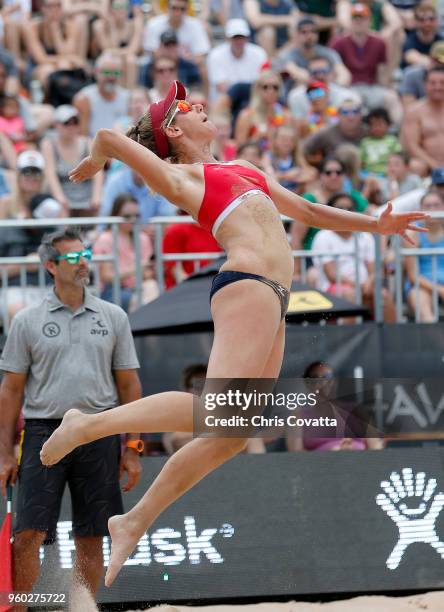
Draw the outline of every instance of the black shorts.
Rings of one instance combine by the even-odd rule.
[[[104,536],[109,535],[107,524],[109,518],[114,515],[123,513],[123,504],[119,480],[120,436],[110,436],[76,448],[56,465],[49,467],[42,466],[39,455],[43,444],[62,421],[52,419],[26,419],[19,474],[18,498],[17,503],[15,533],[28,529],[47,532],[46,543],[54,542],[65,484],[68,484],[71,493],[73,532],[74,536]]]

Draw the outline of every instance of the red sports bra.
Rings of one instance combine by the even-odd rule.
[[[198,216],[198,221],[201,226],[211,232],[214,236],[225,218],[248,197],[254,195],[262,195],[271,199],[269,189],[265,177],[257,171],[238,164],[228,164],[211,163],[203,164],[205,185],[205,190]]]

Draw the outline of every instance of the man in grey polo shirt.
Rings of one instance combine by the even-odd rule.
[[[128,436],[124,453],[120,457],[120,436],[112,436],[80,447],[66,457],[66,461],[48,469],[41,464],[39,454],[42,444],[57,427],[66,411],[74,406],[92,414],[141,398],[141,386],[136,370],[139,366],[127,317],[121,308],[97,298],[87,291],[91,250],[86,248],[76,230],[62,229],[45,236],[39,248],[39,257],[54,280],[55,287],[39,305],[22,310],[14,318],[0,361],[0,368],[6,372],[0,389],[0,485],[4,494],[7,481],[15,482],[18,473],[19,486],[14,545],[14,591],[30,592],[39,575],[39,548],[42,542],[54,540],[62,496],[67,482],[71,491],[74,537],[76,546],[75,579],[81,581],[95,594],[98,588],[103,570],[102,537],[108,535],[107,522],[112,515],[123,513],[123,508],[119,481],[120,473],[127,471],[128,479],[124,488],[126,492],[138,482],[141,470],[137,452],[141,445],[134,434]],[[19,471],[13,452],[15,432],[24,397],[25,430]]]

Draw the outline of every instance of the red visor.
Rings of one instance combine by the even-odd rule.
[[[165,99],[157,103],[154,103],[149,106],[149,110],[151,118],[153,131],[155,139],[158,156],[163,159],[169,156],[169,145],[168,140],[162,128],[162,125],[167,115],[176,100],[185,100],[186,96],[186,90],[183,84],[178,81],[174,81]]]

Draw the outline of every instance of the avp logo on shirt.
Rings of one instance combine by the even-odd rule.
[[[97,319],[93,316],[93,327],[90,331],[91,336],[92,335],[98,335],[103,337],[109,335],[109,332],[105,325],[102,321],[101,319]]]
[[[42,333],[47,337],[50,338],[54,338],[58,336],[60,334],[61,330],[59,325],[55,322],[49,322],[44,325],[42,329]]]

